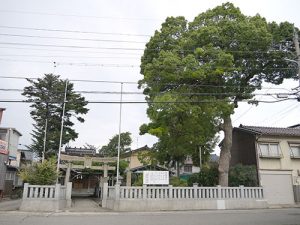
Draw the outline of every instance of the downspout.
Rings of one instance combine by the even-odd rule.
[[[257,178],[259,186],[261,186],[261,179],[259,171],[259,156],[258,152],[257,145],[258,140],[262,134],[254,134],[255,144],[254,142],[255,148],[256,162]]]

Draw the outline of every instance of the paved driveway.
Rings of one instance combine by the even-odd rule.
[[[6,199],[0,201],[0,211],[13,211],[18,210],[21,204],[21,199],[14,200]]]
[[[92,198],[86,197],[74,197],[76,198],[72,198],[72,207],[66,211],[75,212],[103,212],[108,211],[110,210],[104,209],[100,206],[99,205],[99,199]]]

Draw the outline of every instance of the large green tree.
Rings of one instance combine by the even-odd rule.
[[[202,109],[198,118],[199,126],[206,126],[206,121],[212,122],[216,128],[224,133],[224,138],[221,144],[221,150],[219,164],[219,185],[228,186],[228,174],[231,155],[230,151],[232,143],[232,125],[231,116],[234,112],[234,108],[238,106],[238,101],[253,99],[254,91],[260,89],[264,81],[279,84],[286,78],[296,77],[296,65],[284,60],[295,57],[292,41],[293,33],[293,25],[287,22],[279,24],[274,23],[268,23],[265,19],[258,15],[252,17],[243,15],[240,10],[229,2],[200,14],[190,23],[183,17],[169,17],[162,25],[160,31],[156,31],[154,35],[147,44],[141,62],[141,72],[144,76],[140,83],[140,87],[144,88],[144,93],[149,104],[147,113],[152,122],[155,117],[170,113],[164,109],[163,103],[161,107],[154,106],[153,102],[160,100],[165,96],[171,95],[173,100],[179,102],[183,95],[188,97],[185,102],[189,104],[186,110],[197,106]],[[212,131],[209,125],[207,137],[211,136]],[[201,119],[205,114],[207,121]],[[150,134],[152,129],[148,129]]]
[[[34,129],[32,133],[32,144],[28,147],[42,157],[43,153],[46,121],[47,121],[45,158],[46,158],[57,153],[59,149],[59,145],[62,113],[63,109],[66,80],[62,80],[59,75],[45,74],[45,76],[36,80],[28,79],[30,85],[24,88],[23,95],[27,97],[27,101],[33,103],[30,105],[31,109],[30,114],[34,121]],[[84,97],[74,91],[72,83],[67,82],[67,91],[65,109],[63,134],[62,137],[62,144],[67,144],[70,140],[74,140],[78,137],[78,133],[72,128],[74,124],[70,119],[74,117],[80,122],[84,122],[84,119],[80,116],[87,113],[88,109],[86,108],[87,102]]]
[[[148,133],[158,137],[158,142],[154,145],[153,150],[155,156],[160,162],[160,164],[164,164],[169,167],[177,167],[177,175],[179,175],[179,170],[182,163],[186,160],[187,156],[192,156],[196,165],[199,161],[199,147],[202,147],[202,158],[207,160],[209,155],[212,150],[213,145],[209,145],[214,137],[216,131],[215,126],[216,122],[212,116],[214,111],[209,112],[210,108],[206,108],[202,105],[186,103],[189,101],[189,97],[183,96],[174,97],[169,93],[155,97],[156,101],[163,102],[161,103],[151,104],[148,109],[148,115],[151,120],[150,124],[145,124],[140,127],[141,134]]]
[[[117,134],[110,139],[108,144],[103,146],[102,147],[100,150],[100,154],[102,154],[105,156],[114,157],[118,155],[118,147],[119,135]],[[131,133],[129,132],[124,132],[120,134],[120,154],[130,151],[131,148],[130,147],[132,142]]]

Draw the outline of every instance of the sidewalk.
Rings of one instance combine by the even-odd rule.
[[[20,204],[21,206],[21,202],[22,200],[20,199],[15,199],[17,200],[13,199],[14,200],[7,198],[9,199],[5,199],[5,198],[0,201],[0,211],[14,211],[19,210]]]

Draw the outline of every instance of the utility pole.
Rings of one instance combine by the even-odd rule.
[[[59,173],[60,162],[62,146],[62,142],[63,128],[64,124],[65,108],[66,102],[67,90],[68,80],[66,80],[65,89],[64,97],[63,102],[63,108],[61,122],[61,129],[60,133],[59,148],[57,164],[57,173]],[[57,184],[58,182],[58,177],[57,179]]]
[[[42,163],[43,163],[45,159],[46,145],[47,136],[48,124],[48,101],[46,104],[46,117],[45,124],[44,135],[43,146],[42,159]]]
[[[117,163],[117,174],[116,181],[118,185],[119,181],[119,174],[120,176],[119,172],[120,168],[119,169],[120,165],[120,152],[121,136],[121,131],[122,115],[122,106],[123,90],[123,83],[121,83],[121,90],[120,103],[119,120],[119,129],[118,146]]]
[[[199,163],[200,173],[202,169],[202,150],[200,145],[198,146],[199,150]]]
[[[298,88],[300,88],[300,53],[299,44],[298,33],[296,29],[295,28],[294,26],[294,35],[293,40],[295,47],[297,58],[296,60],[298,68],[298,70],[299,84]]]

